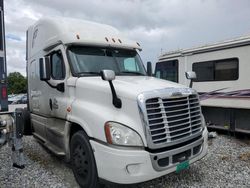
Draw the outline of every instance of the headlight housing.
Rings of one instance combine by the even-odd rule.
[[[106,122],[105,125],[105,133],[107,141],[110,144],[125,146],[143,146],[143,143],[141,138],[137,132],[126,126],[116,122]]]

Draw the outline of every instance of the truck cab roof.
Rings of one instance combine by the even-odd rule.
[[[101,46],[119,48],[136,49],[141,50],[140,43],[130,40],[125,37],[116,29],[108,25],[77,19],[62,17],[57,17],[55,18],[44,18],[39,20],[33,25],[28,28],[27,34],[31,40],[27,41],[28,45],[28,58],[31,57],[39,51],[42,50],[48,51],[55,46],[59,44],[70,45],[74,45],[97,46]]]

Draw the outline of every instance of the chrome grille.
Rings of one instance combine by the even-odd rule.
[[[199,105],[198,95],[194,94],[185,97],[171,98],[152,98],[146,100],[146,106],[147,114],[149,129],[152,140],[154,144],[158,144],[163,143],[176,141],[185,137],[187,137],[200,131],[202,127],[201,114],[200,103]]]

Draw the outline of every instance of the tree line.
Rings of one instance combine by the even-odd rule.
[[[8,90],[8,94],[12,94],[27,93],[27,78],[22,75],[21,73],[17,72],[11,72],[13,73],[9,73],[8,77],[7,75]]]

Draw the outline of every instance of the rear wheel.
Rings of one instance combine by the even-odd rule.
[[[72,136],[70,144],[70,153],[73,172],[76,180],[81,187],[86,188],[94,188],[98,187],[98,176],[96,168],[95,160],[91,146],[89,142],[88,136],[86,135],[84,131],[78,131]]]

